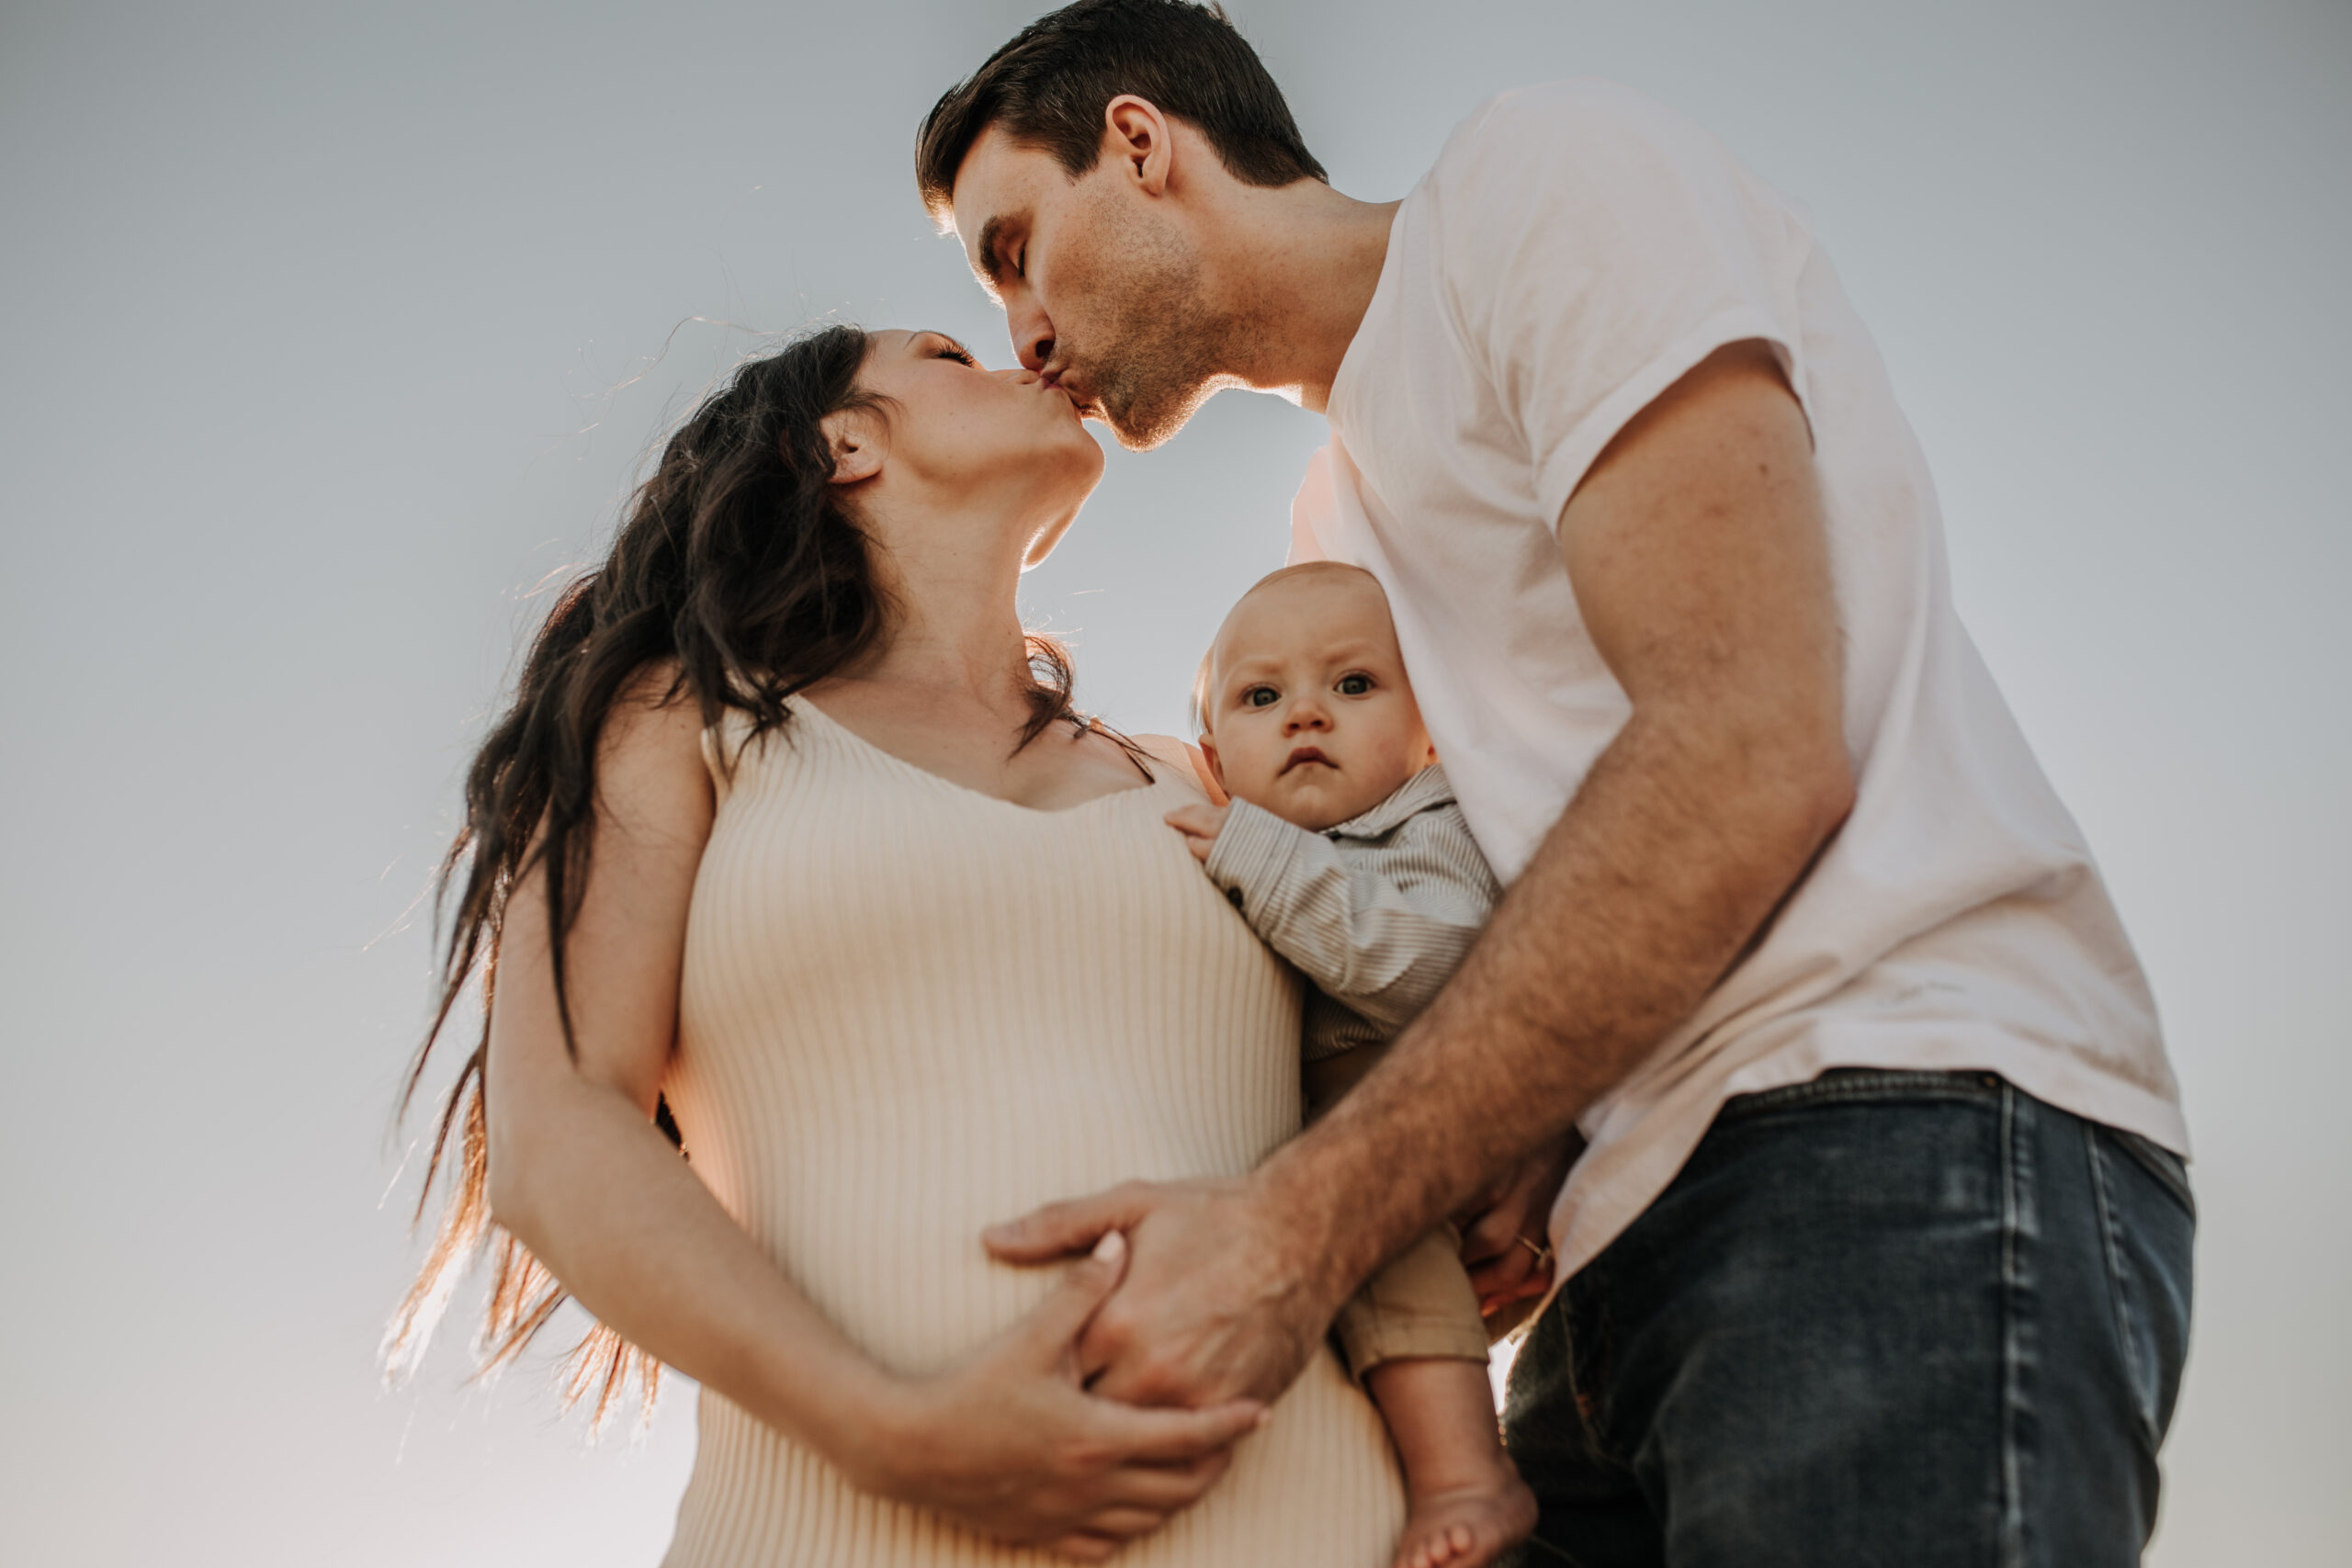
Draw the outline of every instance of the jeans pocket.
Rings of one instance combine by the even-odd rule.
[[[2186,1353],[2191,1305],[2194,1210],[2185,1174],[2175,1156],[2142,1138],[2101,1125],[2083,1124],[2095,1182],[2117,1333],[2134,1404],[2151,1453],[2161,1443],[2173,1412]]]
[[[2143,1135],[2119,1128],[2098,1125],[2096,1132],[2120,1145],[2170,1193],[2194,1224],[2198,1215],[2186,1163],[2180,1156]]]

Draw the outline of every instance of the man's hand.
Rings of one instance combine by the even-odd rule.
[[[1456,1219],[1463,1231],[1462,1256],[1490,1334],[1498,1336],[1514,1326],[1550,1289],[1555,1275],[1548,1236],[1549,1215],[1570,1167],[1582,1148],[1582,1138],[1571,1132],[1545,1141],[1511,1173]]]
[[[1238,1398],[1272,1401],[1295,1380],[1321,1339],[1347,1290],[1318,1276],[1322,1249],[1298,1225],[1266,1211],[1250,1180],[1201,1180],[1159,1184],[1132,1182],[1091,1197],[1046,1206],[985,1234],[989,1252],[1006,1262],[1036,1264],[1084,1251],[1108,1231],[1126,1232],[1133,1259],[1118,1290],[1095,1314],[1080,1341],[1080,1363],[1094,1394],[1138,1404],[1203,1408]]]
[[[1205,863],[1229,812],[1229,807],[1195,805],[1182,807],[1167,814],[1164,820],[1185,836],[1187,846],[1196,860]]]

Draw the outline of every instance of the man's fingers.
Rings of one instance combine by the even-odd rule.
[[[1129,1252],[1123,1233],[1113,1229],[1101,1236],[1091,1254],[1069,1269],[1051,1292],[1029,1313],[1026,1323],[1031,1342],[1057,1362],[1067,1353],[1074,1369],[1076,1362],[1074,1342],[1093,1314],[1123,1279]]]
[[[1471,1268],[1468,1271],[1473,1287],[1482,1297],[1511,1290],[1521,1284],[1535,1269],[1537,1260],[1533,1249],[1514,1241],[1508,1250]]]
[[[1498,1305],[1544,1295],[1550,1290],[1552,1281],[1549,1269],[1534,1271],[1514,1282],[1488,1287],[1473,1279],[1473,1288],[1480,1302],[1482,1315],[1490,1315]]]
[[[1525,1250],[1517,1246],[1518,1227],[1523,1216],[1521,1205],[1509,1201],[1507,1194],[1505,1200],[1486,1210],[1464,1229],[1461,1254],[1466,1263],[1474,1265],[1501,1258],[1507,1252]]]
[[[1050,1542],[1046,1549],[1050,1553],[1078,1562],[1099,1562],[1108,1561],[1125,1543],[1123,1539],[1083,1532],[1075,1532]]]
[[[1102,1193],[1044,1206],[1021,1218],[989,1227],[983,1234],[984,1244],[992,1256],[1008,1263],[1043,1263],[1092,1247],[1106,1233],[1131,1228],[1143,1211],[1138,1184],[1131,1184]]]

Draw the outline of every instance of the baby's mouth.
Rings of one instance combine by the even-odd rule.
[[[1336,768],[1336,764],[1317,748],[1308,746],[1295,749],[1283,764],[1280,773],[1285,774],[1296,768],[1310,763],[1318,763],[1327,767]]]

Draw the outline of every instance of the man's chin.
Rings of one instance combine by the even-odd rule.
[[[1120,403],[1097,402],[1089,414],[1105,424],[1124,449],[1139,452],[1152,450],[1173,438],[1214,391],[1215,387],[1204,387],[1177,398]]]

